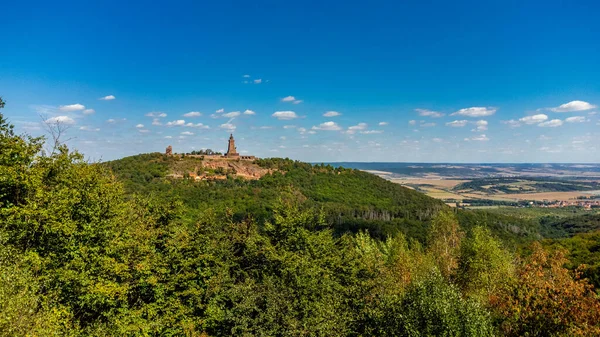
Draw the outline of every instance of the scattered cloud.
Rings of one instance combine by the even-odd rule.
[[[293,119],[298,118],[297,114],[293,111],[277,111],[271,115],[274,117],[280,120],[289,120]]]
[[[510,125],[508,126],[512,128],[520,127],[521,125],[521,123],[519,121],[512,119],[507,121],[502,121],[503,125],[504,124]]]
[[[283,128],[286,129],[291,129],[296,128],[296,125],[284,125]]]
[[[138,124],[137,123],[136,128],[144,128],[144,125],[142,124]]]
[[[433,142],[437,142],[438,143],[443,141],[443,139],[439,138],[433,138],[432,140]]]
[[[240,116],[241,113],[238,111],[234,111],[232,112],[224,113],[222,116],[226,118],[234,118]]]
[[[148,117],[163,118],[167,116],[167,114],[163,112],[162,112],[150,112],[144,115]]]
[[[293,96],[287,96],[283,98],[280,100],[283,102],[292,102],[296,100],[297,99]]]
[[[250,75],[246,74],[241,77],[247,78],[250,78]]]
[[[166,126],[184,126],[185,124],[185,120],[175,120],[177,121],[172,121],[167,123]]]
[[[236,128],[237,127],[229,122],[220,125],[220,128],[231,132],[235,130]]]
[[[544,114],[535,114],[537,115],[527,116],[519,119],[519,122],[530,125],[532,124],[536,124],[541,123],[547,120],[548,120],[548,116]]]
[[[324,117],[336,117],[341,115],[342,114],[336,111],[328,111],[323,114]]]
[[[390,123],[386,122],[379,122],[378,125],[381,126],[386,126]]]
[[[152,125],[157,126],[163,125],[162,124],[158,118],[154,118],[152,122]]]
[[[114,100],[117,98],[113,95],[108,95],[106,96],[102,97],[98,100],[110,101],[108,100]]]
[[[146,129],[139,129],[138,131],[141,133],[149,133],[150,131]]]
[[[423,121],[420,125],[420,127],[426,128],[427,127],[432,127],[436,126],[436,123],[431,122],[427,123],[423,123]]]
[[[575,100],[561,105],[557,107],[552,108],[548,108],[548,110],[555,112],[570,112],[581,111],[590,110],[596,108],[596,106],[584,101]]]
[[[329,121],[327,122],[322,123],[318,126],[313,126],[312,129],[313,130],[334,131],[338,131],[342,129],[339,125],[332,121]]]
[[[357,132],[363,133],[367,128],[369,126],[365,123],[361,122],[356,125],[352,126],[350,126],[346,132],[346,133],[351,134],[353,134]]]
[[[565,122],[570,123],[583,123],[589,121],[583,116],[572,116],[574,117],[569,117],[565,119]]]
[[[455,120],[451,122],[447,122],[445,125],[447,126],[454,127],[463,127],[467,125],[468,121],[466,120]]]
[[[189,112],[183,115],[185,117],[198,117],[202,116],[202,113],[197,111],[193,111]]]
[[[295,104],[299,104],[303,102],[303,100],[296,100],[291,103]]]
[[[417,121],[415,120],[411,120],[407,123],[409,123],[409,125],[416,125]]]
[[[484,134],[483,134],[469,138],[466,138],[463,140],[468,141],[489,141],[489,138]]]
[[[469,108],[464,108],[457,111],[451,114],[451,116],[457,115],[462,116],[477,118],[478,117],[483,117],[490,116],[496,113],[497,109],[498,108],[490,107],[471,107]]]
[[[46,120],[45,119],[45,123],[50,124],[55,124],[72,125],[76,124],[75,120],[70,117],[66,116],[58,116],[50,118]]]
[[[476,129],[472,130],[475,131],[480,132],[488,130],[488,122],[485,120],[480,120],[473,123],[476,125]]]
[[[84,131],[91,131],[96,132],[101,130],[99,128],[95,128],[90,126],[82,126],[78,129]]]
[[[182,135],[193,135],[195,134],[189,131],[185,131],[180,133]]]
[[[256,114],[255,111],[248,109],[244,111],[243,114],[246,115],[254,115]]]
[[[420,116],[426,117],[439,118],[444,116],[446,114],[435,111],[433,111],[425,109],[415,109],[416,113],[417,111]]]
[[[106,122],[110,124],[113,124],[117,121],[114,119],[108,119]]]
[[[77,103],[76,104],[66,105],[60,106],[60,111],[67,112],[71,112],[85,110],[85,106],[81,104]]]
[[[543,127],[558,127],[562,125],[563,125],[563,121],[559,119],[554,119],[549,121],[543,122],[538,124],[538,126]]]
[[[262,83],[262,79],[255,79],[253,82],[256,84],[258,84]]]
[[[172,139],[172,136],[166,136],[163,138],[168,139]]]
[[[384,132],[381,130],[363,130],[365,131],[360,131],[361,134],[380,134]]]
[[[224,108],[222,108],[215,111],[217,113],[223,113],[224,112]]]
[[[85,109],[84,111],[83,109],[83,114],[86,115],[90,115],[95,113],[95,110],[93,109]]]
[[[190,127],[204,129],[209,129],[211,128],[207,125],[202,124],[204,123],[199,123],[195,124],[191,123],[189,123],[185,124],[186,127]]]

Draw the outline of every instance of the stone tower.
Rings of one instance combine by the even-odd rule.
[[[239,156],[239,155],[236,150],[235,142],[234,138],[232,134],[230,134],[229,142],[228,145],[228,149],[226,155],[228,157],[230,157]]]
[[[165,153],[167,156],[171,156],[172,154],[172,147],[170,144],[166,149]]]

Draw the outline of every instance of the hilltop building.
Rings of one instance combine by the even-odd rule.
[[[230,136],[228,144],[228,150],[226,154],[224,155],[227,157],[239,157],[239,155],[236,150],[235,142],[234,138],[232,134],[230,134]]]
[[[226,155],[200,155],[196,154],[192,155],[187,153],[186,156],[191,157],[195,157],[207,159],[219,159],[242,160],[253,160],[257,158],[255,156],[241,155],[237,152],[237,149],[235,143],[235,139],[231,133],[228,142],[228,149]],[[173,156],[173,150],[170,144],[166,149],[165,154],[168,156]]]

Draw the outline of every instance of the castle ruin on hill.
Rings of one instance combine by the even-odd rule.
[[[253,160],[257,158],[255,156],[241,155],[237,152],[237,149],[235,143],[235,139],[231,133],[228,142],[228,147],[227,152],[223,155],[218,154],[216,155],[209,154],[205,155],[193,154],[186,154],[186,156],[193,157],[208,159],[219,159],[242,160]],[[171,144],[166,149],[165,154],[168,156],[178,155],[180,156],[184,154],[174,154]]]

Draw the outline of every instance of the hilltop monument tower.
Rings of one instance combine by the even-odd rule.
[[[168,156],[172,156],[172,147],[170,144],[166,149],[165,154]]]
[[[234,138],[232,134],[230,134],[227,153],[226,152],[225,156],[230,157],[235,157],[239,156],[239,155],[236,150],[235,142]]]

